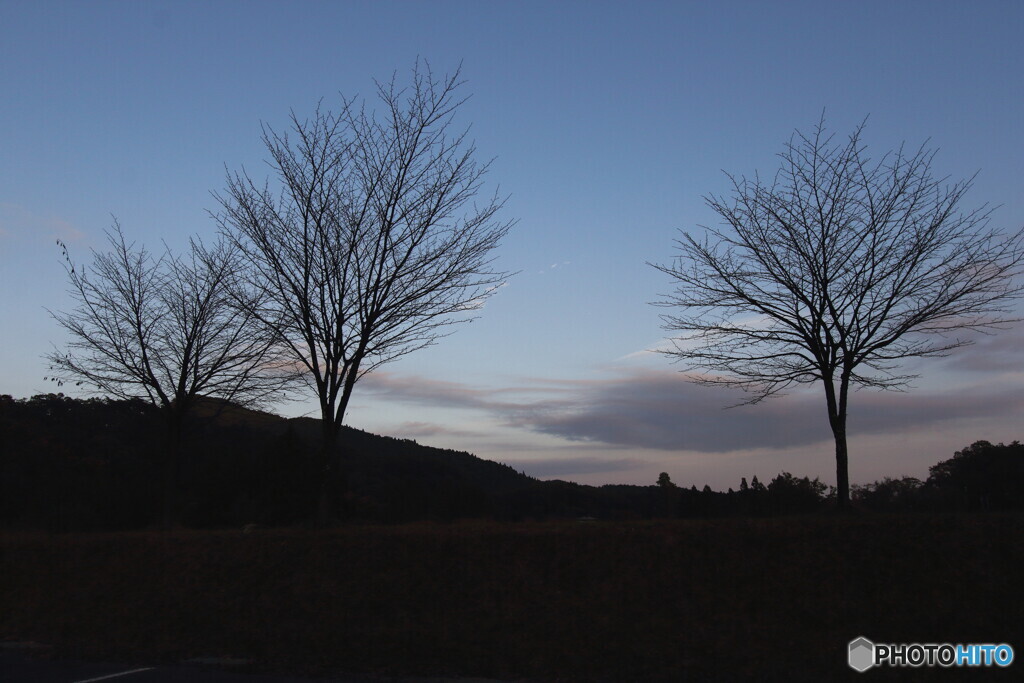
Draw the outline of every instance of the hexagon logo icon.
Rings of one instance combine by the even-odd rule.
[[[848,648],[848,662],[850,667],[859,672],[863,672],[874,666],[874,643],[863,637],[860,637],[850,642]]]

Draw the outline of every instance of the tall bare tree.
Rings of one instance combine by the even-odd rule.
[[[1024,257],[1024,229],[1010,234],[991,227],[989,207],[963,211],[958,207],[974,178],[953,183],[931,176],[934,151],[898,149],[872,161],[861,140],[863,123],[841,145],[825,132],[823,119],[810,136],[797,132],[780,155],[782,167],[771,181],[732,177],[731,197],[707,196],[705,201],[724,221],[725,229],[706,228],[702,238],[684,232],[673,264],[654,266],[674,280],[675,292],[658,304],[677,310],[663,316],[665,329],[679,334],[670,353],[701,384],[738,386],[749,392],[753,404],[795,385],[822,382],[835,445],[839,504],[845,507],[849,501],[847,418],[850,386],[903,389],[914,376],[897,374],[902,360],[944,355],[971,342],[967,331],[991,331],[1015,320],[1012,301],[1023,293],[1018,277]]]
[[[218,217],[223,230],[242,249],[250,265],[251,284],[262,294],[258,317],[272,326],[286,343],[319,399],[325,474],[320,500],[320,521],[327,520],[332,489],[337,489],[343,461],[336,442],[356,380],[381,365],[432,344],[455,323],[468,321],[508,274],[494,270],[492,253],[512,224],[497,217],[503,203],[497,194],[480,204],[475,203],[490,164],[474,161],[476,150],[463,130],[454,130],[453,118],[462,103],[460,73],[436,79],[428,66],[417,63],[409,88],[399,88],[394,81],[377,84],[379,112],[368,112],[364,103],[344,98],[337,113],[318,108],[311,119],[303,120],[292,114],[290,132],[278,133],[265,125],[263,138],[275,176],[272,182],[255,183],[244,171],[229,175],[225,192],[217,197],[223,208]]]
[[[164,462],[164,525],[173,522],[183,420],[200,396],[211,396],[249,405],[279,400],[291,376],[277,356],[274,334],[252,314],[253,298],[241,286],[238,250],[221,238],[211,248],[192,240],[187,257],[178,256],[166,251],[157,258],[143,247],[128,243],[117,222],[107,234],[110,251],[93,253],[92,268],[75,266],[62,242],[74,310],[50,314],[70,336],[65,350],[47,354],[54,381],[76,383],[96,392],[123,399],[141,398],[163,410],[167,429]]]

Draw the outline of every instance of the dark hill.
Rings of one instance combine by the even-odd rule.
[[[369,522],[448,521],[459,519],[534,520],[561,518],[629,519],[663,517],[775,516],[813,512],[829,506],[831,498],[822,483],[782,472],[766,486],[754,480],[726,493],[674,486],[668,478],[656,486],[588,486],[562,481],[538,481],[505,465],[457,452],[344,427],[339,439],[346,463],[337,514],[344,519]],[[159,519],[165,431],[160,412],[142,401],[81,400],[52,394],[17,400],[0,394],[0,527],[63,530],[137,529],[156,525]],[[324,473],[319,455],[320,423],[312,418],[288,418],[205,398],[186,423],[177,475],[181,523],[191,527],[240,527],[247,524],[292,525],[312,520]],[[1024,505],[1019,492],[1024,476],[1024,446],[978,442],[932,468],[927,482],[907,477],[853,488],[856,505],[879,510],[1014,510]]]
[[[20,400],[0,396],[0,525],[65,529],[138,528],[155,524],[158,512],[162,425],[158,411],[143,402],[79,399],[51,394]],[[202,399],[186,425],[180,478],[183,484],[182,517],[184,524],[197,527],[298,523],[311,517],[321,474],[318,462],[319,422],[311,418],[286,418],[213,399]],[[521,516],[517,509],[543,483],[503,465],[462,452],[428,447],[409,440],[380,436],[345,427],[339,440],[348,465],[346,514],[355,519],[389,522],[483,517],[513,519]]]
[[[508,493],[530,485],[537,481],[505,465],[483,459],[466,452],[425,446],[411,440],[378,435],[345,426],[340,434],[340,446],[353,466],[353,473],[363,480],[415,479],[424,485],[449,480],[460,480],[495,493]],[[216,399],[203,398],[195,410],[197,422],[206,423],[206,428],[258,431],[280,438],[297,439],[309,446],[315,446],[320,438],[320,421],[310,417],[285,418],[263,411],[247,408]]]
[[[348,482],[356,507],[370,505],[376,517],[403,519],[422,517],[422,511],[432,510],[434,516],[445,518],[473,516],[493,516],[497,510],[492,503],[497,499],[535,486],[540,482],[505,465],[479,458],[470,453],[421,445],[412,440],[382,436],[345,426],[340,433],[339,444],[348,466]],[[307,454],[315,452],[321,435],[319,420],[309,417],[287,418],[207,398],[197,412],[197,421],[208,433],[226,429],[236,432],[261,432]]]

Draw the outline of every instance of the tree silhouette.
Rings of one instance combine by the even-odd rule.
[[[914,376],[896,374],[901,360],[942,355],[971,342],[961,332],[996,329],[1013,320],[1010,302],[1023,292],[1016,280],[1024,257],[1024,229],[1010,234],[989,227],[989,207],[960,212],[959,204],[973,182],[932,178],[933,151],[897,149],[872,162],[861,141],[862,123],[843,144],[835,144],[821,121],[810,136],[797,132],[780,155],[782,167],[771,181],[732,177],[731,197],[707,196],[707,203],[724,221],[727,229],[706,228],[707,236],[700,239],[684,232],[675,263],[654,266],[675,282],[675,292],[659,304],[681,311],[663,315],[665,329],[679,334],[669,355],[683,363],[694,381],[704,384],[737,386],[751,393],[747,403],[756,403],[797,384],[822,383],[835,444],[839,506],[849,503],[847,420],[850,386],[902,389]]]
[[[910,508],[921,503],[920,499],[922,490],[923,482],[917,478],[904,475],[898,478],[886,477],[870,484],[852,487],[851,496],[858,503],[866,507],[881,510],[898,510]]]
[[[399,88],[394,81],[376,84],[382,114],[368,113],[364,103],[344,99],[337,113],[317,109],[309,121],[292,114],[290,132],[280,134],[265,126],[263,137],[275,175],[275,188],[254,182],[244,171],[229,175],[218,219],[224,231],[246,255],[250,284],[264,296],[254,314],[273,328],[316,393],[320,407],[325,475],[319,516],[327,521],[332,483],[343,463],[335,443],[356,381],[379,366],[436,342],[455,323],[469,320],[508,275],[493,269],[491,253],[512,225],[496,218],[502,204],[497,195],[477,206],[472,200],[479,194],[489,165],[475,162],[475,149],[463,131],[453,131],[453,118],[462,103],[460,72],[437,80],[428,66],[416,64],[409,89]]]
[[[48,353],[52,380],[61,385],[70,381],[91,391],[122,399],[142,399],[162,409],[166,424],[163,521],[166,526],[173,522],[183,420],[199,396],[213,396],[249,406],[280,398],[288,378],[281,370],[272,335],[251,312],[253,301],[238,281],[239,251],[227,242],[219,239],[211,248],[192,240],[187,258],[173,255],[169,250],[158,256],[127,242],[118,222],[106,234],[110,251],[93,253],[92,268],[75,266],[65,245],[61,242],[74,310],[50,314],[69,335],[65,350]]]
[[[993,444],[987,441],[978,441],[955,453],[953,458],[942,461],[930,467],[927,485],[947,499],[946,505],[971,509],[1018,509],[1022,506],[1020,492],[1024,474],[1024,445],[1016,441],[1009,444]]]
[[[662,515],[668,517],[674,517],[677,515],[680,499],[680,492],[678,487],[671,479],[668,473],[661,472],[656,482],[660,506]]]
[[[767,486],[767,491],[772,512],[776,514],[786,514],[813,511],[824,499],[826,486],[816,478],[812,481],[808,477],[798,478],[788,472],[782,472],[773,479]]]

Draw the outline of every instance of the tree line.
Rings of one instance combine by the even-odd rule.
[[[771,516],[821,513],[836,509],[836,491],[817,480],[784,472],[763,483],[755,476],[722,493],[707,486],[676,486],[666,472],[649,486],[618,485],[588,486],[562,481],[540,481],[506,466],[458,452],[425,447],[408,440],[386,438],[344,427],[338,436],[349,457],[350,486],[345,494],[350,519],[372,523],[445,522],[463,519],[506,521],[553,520],[625,520]],[[0,528],[92,531],[154,528],[162,523],[161,484],[163,421],[160,409],[142,400],[78,399],[53,394],[21,399],[0,395]],[[304,525],[315,518],[320,481],[319,426],[312,418],[289,419],[204,398],[183,422],[178,524],[192,528],[231,528]],[[926,480],[904,477],[851,487],[854,506],[880,512],[1020,510],[1024,502],[1019,493],[1024,477],[1024,445],[994,445],[982,440],[931,467]]]

